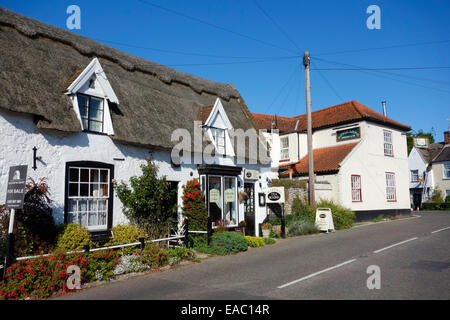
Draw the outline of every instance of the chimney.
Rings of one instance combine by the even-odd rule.
[[[384,116],[387,116],[386,111],[386,101],[384,100],[380,103],[382,103],[383,113]]]
[[[450,131],[446,131],[445,133],[444,131],[444,141],[445,145],[446,145],[450,144]]]

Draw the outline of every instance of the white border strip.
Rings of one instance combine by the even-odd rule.
[[[353,262],[357,260],[356,259],[352,259],[342,263],[326,269],[320,271],[309,275],[304,277],[285,284],[278,287],[280,289],[284,288],[291,285],[302,281],[323,273],[340,267]]]
[[[378,253],[388,249],[405,243],[418,239],[418,237],[415,237],[410,239],[397,243],[394,244],[383,248],[372,252],[374,253]]]
[[[450,227],[445,227],[447,228],[444,228],[437,230],[431,232],[431,233],[435,233],[449,229],[450,229]]]

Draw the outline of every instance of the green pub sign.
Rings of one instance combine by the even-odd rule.
[[[345,140],[352,139],[360,138],[360,127],[355,127],[357,128],[353,128],[337,131],[337,141],[341,141]]]

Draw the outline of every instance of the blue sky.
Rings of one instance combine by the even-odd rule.
[[[256,0],[258,4],[275,23],[260,10],[253,0],[166,0],[91,1],[79,0],[36,0],[32,1],[0,0],[1,6],[50,24],[66,29],[67,7],[73,3],[81,7],[81,29],[73,32],[100,41],[124,51],[161,64],[172,66],[178,70],[223,83],[233,83],[241,93],[252,112],[292,116],[305,113],[305,92],[304,73],[300,58],[306,50],[310,52],[316,68],[341,68],[346,66],[329,63],[324,60],[363,67],[450,67],[450,1],[443,0],[413,1],[408,0],[286,1]],[[390,74],[369,71],[331,70],[311,70],[311,93],[313,110],[352,100],[356,100],[381,112],[381,100],[387,100],[387,115],[418,130],[430,131],[433,127],[438,141],[443,141],[443,132],[449,129],[450,109],[450,69],[392,70]],[[381,30],[369,30],[366,25],[368,5],[377,4],[381,10]],[[226,29],[231,33],[148,4],[155,4]],[[224,56],[218,57],[190,56],[151,50],[149,48],[207,55]],[[402,45],[439,41],[439,43],[406,46]],[[258,63],[240,63],[256,60],[260,58]],[[379,49],[365,49],[396,46],[398,47]],[[358,50],[354,52],[341,51]]]

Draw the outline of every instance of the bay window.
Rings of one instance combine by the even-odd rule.
[[[112,202],[112,194],[110,182],[112,178],[112,166],[108,165],[102,165],[98,166],[98,163],[92,163],[92,166],[85,166],[82,162],[74,163],[67,163],[67,171],[65,213],[65,222],[70,223],[76,223],[85,226],[90,230],[105,230],[111,226]]]

